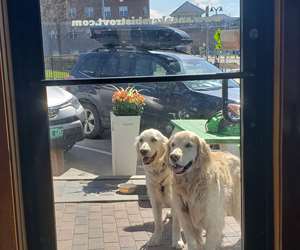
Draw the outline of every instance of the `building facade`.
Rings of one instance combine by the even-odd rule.
[[[44,52],[46,56],[76,55],[93,50],[99,47],[99,43],[95,40],[90,38],[90,27],[71,27],[72,20],[122,19],[141,18],[145,19],[150,18],[150,7],[149,0],[67,0],[64,11],[57,11],[61,17],[55,19],[47,18],[43,23]],[[193,41],[191,48],[192,54],[210,54],[214,52],[215,43],[214,36],[216,30],[239,30],[240,23],[240,19],[221,14],[209,16],[205,15],[205,11],[197,6],[188,2],[186,2],[168,15],[175,18],[197,18],[197,23],[171,24],[169,25],[183,30],[190,35]],[[41,0],[41,2],[46,1],[61,3],[62,0]]]
[[[137,18],[141,17],[146,18],[150,18],[150,11],[149,0],[84,0],[86,1],[78,0],[68,0],[66,9],[67,13],[67,20],[82,19],[100,19],[98,18],[106,19],[110,19],[129,18],[133,17]]]
[[[146,18],[150,18],[150,7],[149,0],[68,0],[64,2],[61,0],[41,0],[41,4],[43,24],[44,54],[47,56],[57,56],[69,54],[76,54],[89,51],[96,48],[100,45],[97,41],[90,39],[90,27],[72,27],[71,24],[72,20],[87,20],[110,19],[115,19]],[[56,11],[49,13],[47,9],[53,6],[56,6]]]

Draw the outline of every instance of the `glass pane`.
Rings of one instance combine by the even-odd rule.
[[[192,1],[179,0],[173,1],[149,0],[124,0],[120,1],[114,0],[102,0],[98,1],[84,0],[40,0],[41,8],[46,79],[57,79],[126,76],[147,76],[197,74],[209,74],[236,71],[240,71],[240,29],[239,0],[200,1],[196,0]],[[80,70],[87,63],[89,70]]]
[[[240,211],[241,207],[239,151],[240,147],[240,129],[239,122],[233,122],[222,115],[222,83],[218,80],[200,81],[172,82],[85,86],[47,87],[53,180],[57,223],[58,249],[141,249],[144,244],[152,244],[160,234],[154,231],[154,220],[160,221],[156,202],[167,207],[163,209],[163,228],[161,234],[162,239],[155,248],[160,250],[171,249],[171,236],[176,234],[176,230],[172,231],[172,221],[169,208],[170,204],[178,204],[170,193],[171,184],[169,180],[173,178],[179,181],[183,178],[189,178],[199,189],[191,190],[198,195],[194,199],[196,210],[186,204],[197,220],[206,215],[216,227],[214,233],[214,243],[221,243],[223,249],[241,249]],[[190,176],[202,175],[207,157],[215,162],[212,166],[220,166],[221,172],[208,168],[216,175],[221,186],[220,199],[216,199],[218,193],[210,194],[200,179],[194,179]],[[232,120],[240,117],[240,86],[238,80],[228,80],[228,97],[226,111]],[[206,196],[218,201],[210,210],[212,217],[208,216],[201,206],[207,202],[201,198]],[[199,234],[197,239],[212,239],[209,230],[204,224],[205,233]],[[181,218],[182,233],[185,243],[189,236],[184,225],[185,221]],[[186,135],[182,139],[175,134],[187,130],[196,134]],[[147,63],[141,58],[138,70],[142,74]],[[182,198],[186,199],[187,204],[193,200],[188,191]],[[173,189],[178,194],[186,187],[175,185]],[[156,66],[151,69],[163,74],[165,68]],[[223,151],[229,151],[234,155],[226,154],[219,158]],[[181,156],[176,160],[176,152],[182,152]],[[213,220],[220,215],[220,224]],[[194,226],[201,225],[202,221],[197,221]],[[139,92],[131,91],[128,87],[133,88]],[[223,209],[215,210],[215,206]],[[105,66],[109,65],[106,59]],[[162,204],[160,199],[167,203]]]

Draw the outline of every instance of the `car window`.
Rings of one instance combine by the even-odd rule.
[[[210,63],[204,60],[196,58],[184,58],[182,61],[184,73],[189,74],[207,74],[211,73],[213,74],[218,73],[222,73],[222,71],[218,68]],[[187,86],[193,89],[200,90],[205,90],[220,89],[222,86],[222,80],[205,80],[201,81],[196,81],[186,82]],[[239,86],[235,81],[230,79],[228,83],[228,86],[232,88],[235,87],[239,87]]]
[[[160,75],[167,75],[168,72],[167,72],[166,68],[162,66],[163,65],[156,63],[158,62],[154,62],[153,65],[153,75],[157,76]]]
[[[103,69],[101,73],[101,76],[113,76],[117,74],[117,70],[119,61],[116,55],[114,54],[109,54],[108,59],[107,57],[107,62],[103,65]]]
[[[156,73],[157,75],[164,74],[164,75],[169,74],[177,74],[181,72],[181,67],[179,62],[178,59],[175,58],[164,54],[161,54],[155,53],[155,60],[156,64],[159,64],[156,67]]]
[[[196,57],[192,59],[191,58],[182,60],[183,66],[185,73],[190,74],[202,74],[217,73],[221,73],[222,71],[218,68],[211,64],[201,59],[199,59]]]
[[[114,75],[123,76],[127,76],[132,75],[132,66],[134,63],[134,55],[129,53],[123,52],[116,52],[114,53],[110,53],[110,55],[106,62],[104,63],[102,72],[102,76],[116,76]]]
[[[134,63],[134,57],[133,53],[120,52],[119,54],[118,52],[119,60],[118,75],[123,76],[127,76],[132,75],[132,70],[131,70]]]
[[[135,75],[138,76],[149,75],[153,75],[153,69],[152,62],[153,62],[151,57],[147,55],[138,55],[136,56],[135,69]]]
[[[161,75],[167,75],[168,73],[167,64],[164,64],[163,60],[161,60],[151,55],[143,54],[141,54],[136,56],[135,67],[135,75],[139,76],[148,75],[156,75],[154,76]]]
[[[98,67],[100,63],[99,58],[95,55],[91,56],[90,56],[84,59],[79,68],[79,71],[84,74],[90,77],[93,77],[98,76],[99,69]]]

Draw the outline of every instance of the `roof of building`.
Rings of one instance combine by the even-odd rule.
[[[183,16],[201,16],[201,15],[206,12],[201,8],[193,4],[188,1],[187,1],[183,3],[183,4],[170,14],[170,16],[174,17]]]
[[[208,20],[212,22],[231,21],[239,20],[239,18],[237,17],[233,17],[223,14],[217,14],[215,15],[214,15],[207,17]]]

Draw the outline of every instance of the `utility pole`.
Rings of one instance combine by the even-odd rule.
[[[105,5],[104,1],[106,0],[101,0],[101,4],[102,14],[102,19],[105,19],[105,10],[104,9]]]
[[[209,12],[209,6],[206,6],[205,15],[207,19],[206,22],[206,41],[205,52],[207,61],[208,61],[209,45],[209,26],[208,22]]]
[[[208,62],[209,50],[209,24],[207,19],[206,26],[206,54],[207,60]]]

